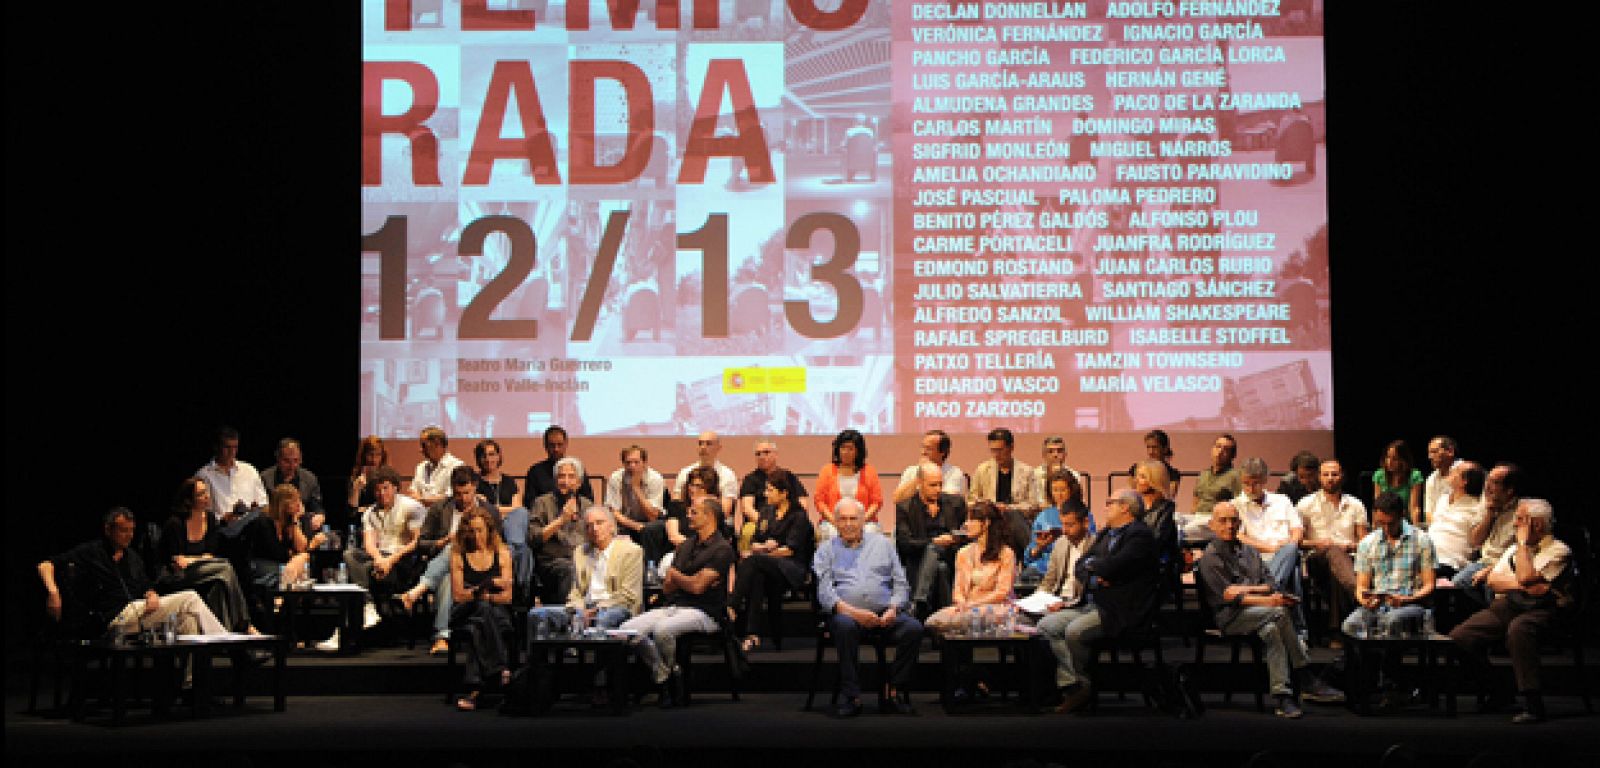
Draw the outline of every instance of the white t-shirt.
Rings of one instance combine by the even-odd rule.
[[[1482,520],[1484,509],[1481,498],[1464,495],[1454,503],[1445,500],[1434,511],[1434,516],[1428,532],[1435,546],[1436,556],[1440,564],[1459,569],[1472,562],[1470,556],[1472,549],[1470,538],[1472,528]]]
[[[1434,470],[1425,480],[1423,496],[1423,514],[1430,528],[1434,523],[1436,512],[1448,503],[1448,498],[1451,492],[1447,477],[1438,470]]]
[[[958,495],[964,498],[967,494],[968,486],[967,478],[960,468],[947,462],[941,466],[943,475],[942,492]],[[920,464],[913,464],[905,469],[901,475],[900,484],[919,484]]]
[[[1285,495],[1268,492],[1259,504],[1244,494],[1232,500],[1240,514],[1243,533],[1266,544],[1281,546],[1289,540],[1292,529],[1304,527],[1300,514]],[[1268,553],[1263,552],[1263,557],[1269,557]]]
[[[194,476],[206,482],[211,495],[211,510],[213,518],[218,519],[231,510],[237,501],[243,501],[247,506],[251,505],[265,507],[269,502],[268,496],[258,472],[248,463],[236,460],[229,470],[223,470],[213,460],[196,472]]]
[[[1357,529],[1358,524],[1363,527],[1367,526],[1368,517],[1363,502],[1348,494],[1341,494],[1338,504],[1332,503],[1324,492],[1317,491],[1302,498],[1296,508],[1304,527],[1305,539],[1328,539],[1340,545],[1350,545],[1358,542]]]
[[[411,489],[419,498],[435,498],[449,496],[451,491],[450,478],[453,470],[465,462],[446,452],[437,463],[431,463],[425,460],[419,463],[415,469],[411,483]]]
[[[394,505],[387,510],[382,510],[375,504],[367,509],[362,519],[364,530],[376,531],[378,535],[378,547],[381,554],[390,555],[403,545],[403,532],[408,528],[413,532],[420,530],[427,512],[426,507],[418,501],[408,496],[397,494]]]
[[[586,592],[586,600],[592,604],[599,605],[609,599],[610,595],[606,583],[607,570],[610,548],[616,544],[614,538],[605,550],[596,551],[588,544],[584,545],[591,563],[591,577]]]

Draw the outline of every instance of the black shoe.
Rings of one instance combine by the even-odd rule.
[[[916,712],[912,704],[909,693],[904,691],[900,691],[895,694],[891,700],[891,705],[892,713],[903,715],[915,715]]]
[[[669,709],[678,705],[674,693],[673,677],[670,675],[668,679],[660,684],[658,694],[657,705],[663,709]]]
[[[837,707],[835,713],[836,717],[844,719],[857,717],[861,714],[863,709],[859,697],[847,699]]]
[[[1298,719],[1305,715],[1303,711],[1295,701],[1293,695],[1280,695],[1276,695],[1274,714],[1278,717],[1289,719]]]

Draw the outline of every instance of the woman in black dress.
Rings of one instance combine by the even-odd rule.
[[[450,562],[452,595],[455,603],[451,617],[452,639],[466,642],[463,684],[468,692],[456,701],[457,709],[464,711],[475,710],[486,679],[504,687],[510,680],[508,638],[512,630],[507,608],[512,598],[511,559],[509,549],[499,535],[499,526],[484,508],[479,507],[468,511],[458,525]]]
[[[255,633],[245,595],[233,566],[226,558],[217,556],[221,541],[220,531],[214,526],[209,510],[211,499],[208,485],[199,478],[191,477],[184,480],[180,487],[173,515],[163,528],[158,551],[162,570],[158,578],[158,590],[163,593],[192,590],[199,594],[221,624],[231,631]]]
[[[502,468],[504,455],[498,443],[492,439],[485,439],[478,442],[474,450],[478,470],[477,491],[503,512],[521,506],[521,495],[515,479],[502,473]]]
[[[793,479],[787,470],[776,469],[768,474],[764,497],[750,548],[737,563],[730,605],[737,632],[744,637],[742,645],[746,652],[759,647],[762,634],[771,634],[770,619],[780,613],[784,593],[789,589],[802,587],[810,566],[813,543],[813,529],[806,511],[788,497],[788,489],[793,487]]]
[[[323,544],[326,536],[319,531],[308,541],[301,524],[305,511],[298,489],[293,484],[281,483],[272,489],[268,506],[262,515],[252,521],[242,534],[248,554],[252,584],[258,596],[266,595],[282,586],[280,582],[280,566],[282,570],[281,581],[293,584],[306,575],[310,564],[310,550]],[[257,609],[264,609],[268,601],[260,596]]]

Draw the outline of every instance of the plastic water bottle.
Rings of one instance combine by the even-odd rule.
[[[333,534],[330,525],[324,524],[321,530],[324,536],[324,540],[321,546],[322,550],[329,550],[334,548],[333,543]]]
[[[995,614],[992,606],[985,606],[983,610],[983,623],[984,635],[994,635],[996,627]]]
[[[280,563],[278,567],[278,583],[280,589],[287,589],[288,587],[286,569],[286,564]]]
[[[975,606],[971,608],[968,625],[968,635],[974,637],[978,637],[982,635],[983,631],[982,617],[979,608]]]
[[[1423,613],[1423,618],[1422,631],[1424,639],[1430,638],[1435,635],[1435,621],[1432,609],[1425,609]]]
[[[337,583],[342,584],[348,584],[349,580],[347,564],[343,562],[341,562],[338,567]]]

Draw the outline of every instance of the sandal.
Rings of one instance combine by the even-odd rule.
[[[500,680],[500,685],[502,689],[509,688],[513,677],[512,672],[508,669],[506,669],[501,671]]]
[[[413,611],[415,603],[421,598],[422,594],[419,590],[408,590],[400,595],[400,601],[408,613]]]
[[[759,636],[755,635],[748,635],[743,640],[741,646],[742,651],[748,654],[754,650],[759,650],[761,646],[761,641]]]
[[[478,693],[477,691],[473,691],[466,696],[456,699],[456,708],[460,711],[466,712],[476,710]]]

